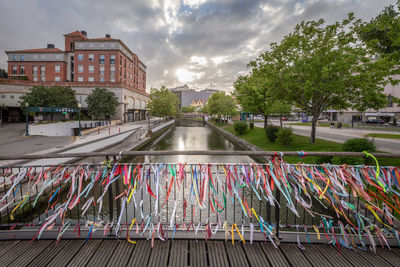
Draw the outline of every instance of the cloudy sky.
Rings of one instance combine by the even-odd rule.
[[[214,85],[215,89],[232,90],[232,83],[238,75],[246,72],[246,64],[269,47],[270,42],[278,42],[293,29],[295,25],[303,20],[312,20],[323,18],[329,23],[343,19],[350,12],[354,12],[356,17],[368,20],[376,15],[383,7],[396,2],[395,0],[269,0],[262,1],[246,0],[111,0],[0,0],[0,68],[6,68],[6,57],[4,51],[11,50],[45,47],[47,43],[54,43],[59,48],[64,49],[63,34],[78,30],[87,30],[89,38],[103,37],[105,33],[110,33],[112,37],[120,39],[137,54],[147,66],[147,88],[164,86],[171,87],[187,84],[193,88],[201,89]]]

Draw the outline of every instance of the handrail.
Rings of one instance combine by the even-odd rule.
[[[283,152],[269,151],[236,151],[214,150],[188,150],[184,151],[172,150],[161,150],[157,151],[132,151],[110,152],[98,152],[76,153],[61,153],[63,154],[56,153],[40,155],[0,155],[0,160],[36,159],[59,158],[73,158],[86,157],[109,156],[134,156],[157,155],[219,155],[242,156],[276,156],[280,157],[289,156],[335,156],[366,157],[366,154],[359,152],[310,152],[288,151]],[[400,158],[400,153],[370,153],[377,158]]]

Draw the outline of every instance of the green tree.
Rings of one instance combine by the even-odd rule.
[[[46,87],[41,85],[42,86],[35,86],[29,90],[31,91],[23,96],[22,96],[20,104],[22,110],[25,110],[25,104],[28,103],[32,107],[67,107],[76,108],[78,103],[75,97],[75,91],[69,87],[55,86]],[[51,120],[53,120],[53,113],[50,113],[51,117]]]
[[[250,74],[246,76],[239,76],[234,83],[234,87],[235,89],[234,94],[239,103],[242,107],[243,111],[252,113],[256,115],[264,115],[264,129],[266,129],[269,116],[273,114],[283,116],[289,113],[292,106],[282,101],[280,96],[276,94],[276,90],[274,90],[272,82],[265,74],[262,69],[258,68],[258,65],[256,61],[252,61],[248,66],[253,68]]]
[[[382,93],[386,83],[385,79],[393,65],[387,58],[373,58],[373,51],[358,39],[354,26],[355,19],[352,13],[342,21],[327,26],[323,20],[303,22],[296,26],[294,32],[285,37],[280,44],[272,44],[271,49],[260,56],[257,67],[261,70],[271,83],[278,96],[287,101],[293,103],[305,112],[312,114],[312,120],[311,143],[315,142],[317,120],[324,109],[329,108],[344,110],[351,108],[361,111],[371,108],[378,109],[386,104],[386,96]]]
[[[193,106],[184,106],[181,108],[181,112],[184,113],[194,113],[196,108]]]
[[[237,113],[236,108],[236,104],[234,100],[231,95],[226,95],[225,92],[214,92],[207,101],[206,110],[209,115],[216,115],[221,122],[222,115],[223,116],[232,116],[236,114]]]
[[[150,98],[149,107],[151,116],[164,117],[176,117],[179,110],[178,106],[179,104],[179,100],[175,94],[169,91],[163,85],[160,89],[152,88],[150,94]]]
[[[86,101],[88,105],[88,111],[90,115],[98,119],[104,119],[116,114],[115,113],[116,109],[119,104],[118,99],[114,92],[110,91],[105,88],[95,88],[87,98]]]

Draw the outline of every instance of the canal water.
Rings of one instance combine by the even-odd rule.
[[[154,142],[148,149],[151,150],[174,150],[178,151],[193,150],[221,150],[228,151],[241,150],[217,131],[201,122],[191,121],[177,121],[175,126],[169,130]],[[228,156],[206,155],[181,155],[171,156],[147,156],[143,159],[145,163],[250,163],[255,161],[247,156]]]

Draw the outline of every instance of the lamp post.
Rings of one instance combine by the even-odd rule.
[[[29,136],[29,129],[28,122],[29,116],[28,118],[29,114],[28,115],[29,111],[29,108],[28,110],[29,104],[30,103],[25,103],[26,111],[25,109],[26,115],[26,136]]]
[[[79,131],[78,136],[81,136],[81,124],[80,117],[81,107],[82,107],[80,103],[78,103],[78,113],[79,127]]]

